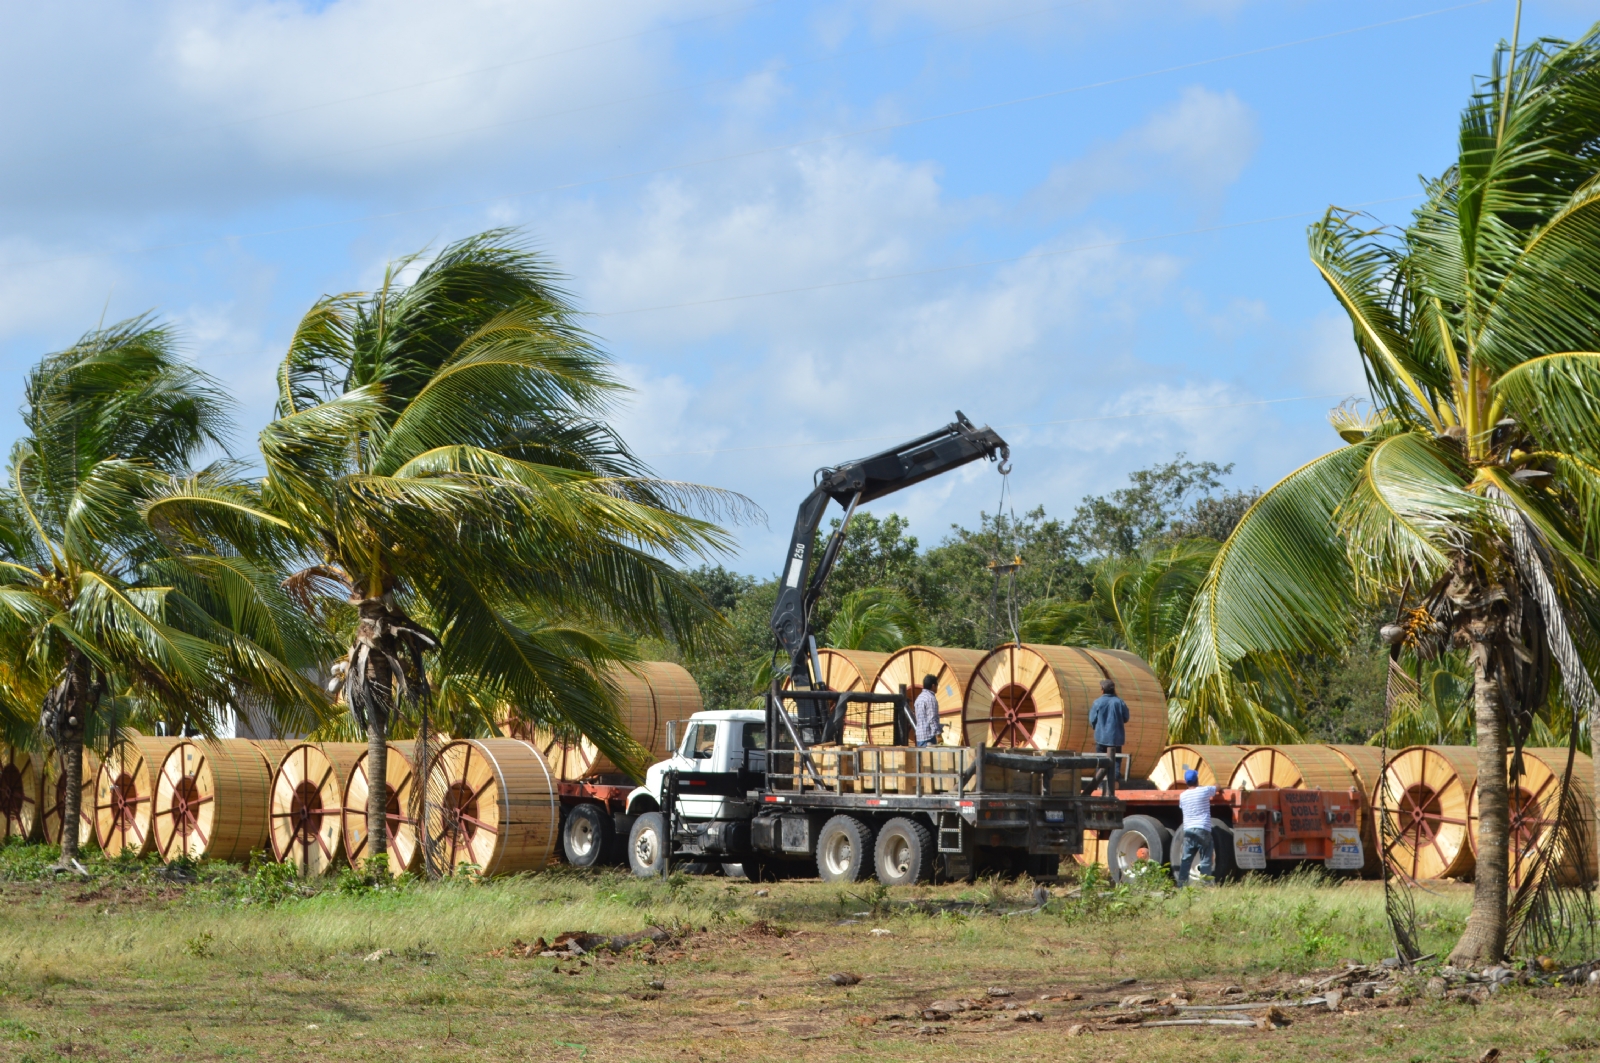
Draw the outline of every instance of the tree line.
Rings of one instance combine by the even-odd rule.
[[[693,653],[725,623],[685,567],[725,553],[732,541],[722,524],[754,509],[736,494],[654,478],[605,420],[621,388],[604,353],[582,328],[554,269],[509,231],[494,230],[450,245],[429,261],[397,261],[375,291],[323,297],[300,320],[276,374],[277,406],[249,458],[227,452],[232,405],[219,384],[180,357],[172,330],[146,317],[91,331],[67,350],[46,355],[26,377],[22,438],[13,446],[0,499],[0,718],[11,741],[53,745],[67,781],[61,867],[76,867],[83,745],[127,727],[216,734],[228,713],[249,709],[290,730],[328,737],[364,733],[370,742],[371,824],[386,823],[385,741],[414,730],[425,711],[454,734],[484,734],[507,717],[586,734],[617,763],[639,767],[644,753],[619,723],[611,669],[637,659],[640,637],[664,639]],[[375,858],[387,853],[381,825],[370,834]]]

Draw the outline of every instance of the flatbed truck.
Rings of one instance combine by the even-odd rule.
[[[964,880],[989,869],[1053,877],[1061,859],[1082,853],[1085,831],[1106,831],[1123,823],[1125,806],[1111,791],[1108,756],[1063,753],[1025,753],[970,747],[787,746],[769,741],[769,714],[755,709],[696,712],[673,756],[649,768],[645,783],[629,796],[627,859],[635,875],[664,875],[672,864],[722,864],[753,879],[813,874],[827,882],[854,883],[873,876],[890,886],[933,880]],[[1084,786],[1099,777],[1098,790],[1085,794]]]

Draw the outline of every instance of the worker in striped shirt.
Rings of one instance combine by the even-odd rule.
[[[1181,857],[1176,875],[1177,883],[1180,888],[1188,884],[1190,869],[1197,854],[1199,857],[1199,875],[1202,880],[1210,880],[1213,872],[1214,854],[1211,812],[1211,798],[1218,792],[1215,785],[1200,786],[1197,770],[1185,768],[1184,780],[1188,787],[1179,795],[1178,803],[1183,816],[1181,832]]]

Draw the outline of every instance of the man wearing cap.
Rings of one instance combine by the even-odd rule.
[[[934,675],[924,675],[922,687],[914,702],[915,741],[918,747],[937,745],[940,736],[939,709],[936,693],[937,679]]]
[[[1199,857],[1199,875],[1202,880],[1211,880],[1214,854],[1211,815],[1211,799],[1218,792],[1215,785],[1200,786],[1197,770],[1186,767],[1184,773],[1186,788],[1179,796],[1178,801],[1183,818],[1181,833],[1181,858],[1176,874],[1177,885],[1181,888],[1187,885],[1191,866],[1197,853]]]

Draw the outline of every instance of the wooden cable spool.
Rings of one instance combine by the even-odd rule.
[[[923,679],[930,674],[937,678],[935,695],[938,702],[939,722],[945,725],[937,744],[957,746],[966,744],[963,711],[969,685],[985,654],[978,650],[913,646],[904,648],[889,656],[875,675],[872,688],[875,693],[897,694],[904,686],[908,701],[908,710],[914,711],[915,698],[921,693]],[[889,705],[875,706],[865,728],[873,738],[869,744],[892,745],[893,721]]]
[[[390,874],[396,877],[414,868],[420,852],[416,822],[409,813],[416,785],[415,767],[408,754],[397,743],[390,743],[387,750],[386,769],[387,798],[388,862]],[[366,768],[368,753],[365,748],[353,761],[343,788],[341,822],[345,858],[353,869],[361,871],[368,855],[368,807],[369,785]]]
[[[242,862],[267,845],[269,800],[274,764],[267,751],[288,743],[259,743],[243,739],[202,740],[182,739],[164,756],[156,781],[154,816],[156,851],[168,862],[182,857]]]
[[[1394,872],[1412,880],[1458,878],[1471,874],[1475,861],[1467,836],[1470,792],[1476,780],[1476,747],[1411,746],[1392,754],[1382,773],[1381,782],[1373,792],[1372,804],[1376,815],[1385,807],[1394,825],[1395,837],[1385,839],[1385,856]]]
[[[997,747],[1093,752],[1096,747],[1088,714],[1104,679],[1115,681],[1117,693],[1130,707],[1122,752],[1129,755],[1129,778],[1147,777],[1167,745],[1167,708],[1160,682],[1138,656],[1121,651],[1026,644],[1005,644],[985,656],[973,676],[964,709],[966,743],[973,746],[982,743]]]
[[[824,648],[817,651],[821,674],[820,679],[828,690],[838,692],[870,692],[879,673],[890,658],[890,654],[870,651]],[[855,745],[892,746],[894,742],[894,726],[892,705],[883,704],[850,703],[847,707],[841,743]]]
[[[1557,831],[1561,783],[1569,752],[1564,748],[1523,748],[1522,757],[1523,769],[1509,793],[1510,885],[1515,890],[1532,876],[1548,874],[1554,867],[1559,885],[1572,886],[1596,882],[1595,821],[1593,807],[1592,760],[1580,751],[1575,755],[1572,776],[1572,797],[1577,800],[1573,813],[1583,832],[1576,850],[1545,852],[1562,844]],[[1478,788],[1474,782],[1468,804],[1468,842],[1476,859],[1479,827]],[[1514,753],[1507,751],[1508,771]]]
[[[153,821],[157,774],[164,758],[178,742],[177,738],[134,735],[119,741],[108,752],[97,771],[94,807],[95,836],[100,849],[108,857],[145,855],[154,849],[155,834]]]
[[[468,868],[485,877],[543,870],[552,857],[560,827],[560,805],[555,778],[540,753],[528,742],[504,738],[454,741],[444,746],[430,768],[429,793],[443,795],[436,807],[430,800],[425,827],[429,841],[441,864],[452,872]]]
[[[49,844],[60,845],[67,791],[63,759],[59,753],[43,757],[44,771],[41,786],[41,829],[44,840]],[[80,846],[95,838],[94,820],[95,794],[100,759],[93,749],[85,746],[82,751],[79,840]]]
[[[32,839],[40,826],[41,784],[38,757],[28,751],[6,744],[0,744],[0,814],[3,818],[0,840]]]
[[[614,669],[609,678],[619,687],[619,715],[626,730],[647,752],[651,763],[665,759],[672,753],[667,746],[667,722],[685,719],[704,708],[698,685],[687,670],[672,662],[644,662]],[[540,752],[556,777],[563,781],[571,781],[624,773],[586,737],[563,738],[546,729],[534,729],[509,721],[499,728],[505,736],[531,742]]]
[[[1196,770],[1200,785],[1226,786],[1235,768],[1251,747],[1234,745],[1180,745],[1169,745],[1161,754],[1148,775],[1150,781],[1162,790],[1183,788],[1185,768]]]
[[[269,809],[269,840],[276,860],[294,863],[300,875],[307,877],[327,873],[342,863],[343,826],[342,819],[344,790],[351,768],[367,747],[362,743],[306,743],[293,744],[280,760],[273,777]]]

